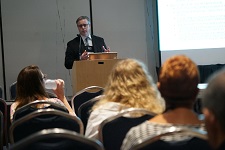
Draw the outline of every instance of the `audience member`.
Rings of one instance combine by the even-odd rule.
[[[126,59],[122,60],[115,65],[110,75],[109,74],[108,82],[105,88],[104,97],[97,102],[93,107],[93,111],[90,115],[87,126],[85,135],[90,138],[98,138],[98,130],[99,126],[103,121],[109,117],[114,116],[121,112],[121,111],[131,107],[136,108],[143,108],[148,110],[154,113],[162,113],[165,107],[164,100],[162,99],[160,94],[150,75],[147,72],[145,65],[138,61],[134,59]]]
[[[197,86],[199,82],[199,72],[197,67],[195,63],[189,58],[183,55],[178,55],[170,58],[164,63],[161,69],[159,77],[158,88],[162,96],[165,100],[166,104],[166,109],[164,113],[157,115],[151,119],[137,126],[130,129],[125,138],[123,142],[122,149],[126,150],[130,149],[133,145],[139,144],[139,143],[147,138],[155,136],[158,132],[165,132],[167,128],[172,126],[181,127],[188,127],[193,128],[204,129],[204,125],[202,121],[198,119],[198,117],[193,111],[193,107],[196,97],[198,93],[198,89]],[[187,139],[191,137],[187,137],[180,135],[175,135],[173,136],[168,136],[163,140],[170,141],[177,141]]]
[[[13,116],[15,111],[21,107],[31,102],[41,100],[45,100],[53,102],[65,107],[66,107],[71,115],[75,115],[66,98],[64,94],[64,81],[60,79],[56,79],[57,87],[53,92],[57,95],[58,98],[48,98],[48,94],[46,93],[44,84],[45,80],[45,76],[44,75],[41,71],[38,66],[34,65],[30,65],[22,69],[19,74],[17,78],[16,97],[15,101],[11,106],[10,117],[12,122]],[[41,107],[46,107],[44,106],[43,106]]]
[[[210,77],[207,88],[205,89],[203,93],[202,100],[203,110],[202,110],[205,117],[205,121],[206,129],[208,133],[209,142],[214,149],[221,150],[225,150],[225,68],[216,73]]]

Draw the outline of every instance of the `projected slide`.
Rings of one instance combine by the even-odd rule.
[[[158,0],[158,21],[159,43],[159,51],[186,50],[201,50],[206,49],[210,50],[219,49],[221,53],[221,48],[225,50],[225,0]],[[225,59],[225,53],[224,56]]]
[[[225,47],[225,0],[158,0],[159,31],[160,43],[160,50],[176,50],[189,49],[210,48],[214,48]]]

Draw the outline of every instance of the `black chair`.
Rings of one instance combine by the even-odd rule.
[[[17,82],[18,81],[14,82],[10,85],[9,90],[10,96],[10,100],[14,100],[16,97],[16,86]]]
[[[0,150],[3,150],[3,141],[4,143],[3,139],[4,141],[4,137],[3,130],[4,132],[3,125],[3,121],[4,119],[3,114],[0,110]]]
[[[78,92],[72,97],[71,102],[72,108],[77,115],[78,113],[78,109],[82,104],[91,99],[102,94],[104,90],[102,87],[96,86],[91,86],[89,87],[88,87]]]
[[[3,98],[3,91],[1,85],[0,88],[0,98]]]
[[[43,129],[57,128],[61,128],[66,129],[77,132],[81,134],[83,134],[84,133],[82,121],[77,117],[61,111],[49,108],[50,109],[40,109],[25,116],[13,122],[11,126],[10,127],[10,134],[9,132],[10,139],[10,143],[12,144],[34,133]]]
[[[82,150],[104,150],[103,146],[101,142],[97,140],[87,138],[73,131],[71,131],[64,129],[58,128],[55,128],[51,129],[46,129],[39,131],[24,139],[14,144],[10,147],[10,150],[26,150],[30,149],[35,150],[75,150],[73,149]]]
[[[51,108],[65,112],[69,113],[67,109],[64,107],[61,106],[61,105],[45,100],[38,100],[40,101],[35,101],[30,103],[26,105],[25,105],[17,110],[15,112],[13,116],[13,121],[18,120],[18,119],[23,117],[26,116],[26,115],[38,110],[39,109],[46,109]],[[49,105],[49,106],[42,108],[37,108],[37,105],[39,105],[42,104]]]
[[[17,81],[13,83],[12,83],[9,88],[10,94],[10,100],[15,100],[16,96],[16,87]],[[47,95],[48,93],[49,98],[57,98],[57,96],[53,93],[47,90],[46,91]]]
[[[77,116],[82,120],[84,127],[84,131],[86,128],[88,119],[90,115],[92,107],[103,95],[100,95],[82,104],[78,109],[78,114]]]
[[[190,128],[184,128],[170,127],[169,129],[168,127],[168,132],[160,133],[159,131],[159,134],[155,136],[139,142],[140,143],[133,146],[132,146],[130,150],[147,150],[151,149],[168,150],[211,150],[211,148],[208,143],[207,140],[207,133],[201,130]],[[178,141],[165,141],[160,139],[166,136],[168,136],[175,135],[173,134],[179,134],[183,135],[190,136],[190,139]]]
[[[99,131],[99,138],[102,143],[103,143],[105,150],[119,150],[126,135],[129,130],[133,127],[138,125],[151,118],[155,116],[155,114],[144,109],[132,108],[131,108],[122,112],[115,116],[109,118],[105,120],[100,124]],[[141,117],[140,115],[141,113]]]
[[[7,132],[8,134],[7,125],[8,125],[7,121],[8,115],[7,110],[7,106],[6,101],[0,98],[0,112],[1,112],[3,116],[2,115],[3,119],[2,117],[2,122],[1,122],[3,126],[2,128],[3,130],[3,137],[0,139],[3,140],[3,145],[7,146],[8,144],[8,138],[7,134],[8,136]]]

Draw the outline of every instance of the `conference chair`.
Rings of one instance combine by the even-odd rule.
[[[138,142],[140,143],[133,146],[132,146],[130,150],[147,150],[151,149],[168,150],[209,150],[211,149],[207,141],[207,132],[204,131],[199,129],[189,128],[181,128],[172,126],[168,128],[167,132],[163,132],[163,133],[159,131],[158,134],[158,135],[151,137],[145,140]],[[190,139],[177,141],[169,141],[161,140],[162,138],[174,135],[177,134],[186,136],[190,136]]]
[[[6,145],[8,144],[8,138],[7,134],[8,136],[7,132],[8,134],[7,127],[7,123],[8,125],[7,121],[8,115],[7,110],[7,106],[6,101],[0,98],[0,112],[2,113],[2,117],[1,121],[2,127],[3,133],[2,131],[3,135],[1,136],[1,140],[3,140],[3,145],[7,146]]]
[[[83,136],[84,135],[79,134],[76,132],[64,129],[58,128],[55,128],[51,129],[45,129],[37,132],[18,142],[14,144],[10,147],[10,150],[23,150],[27,149],[38,150],[43,150],[41,149],[48,150],[97,150],[102,150],[104,149],[102,143],[99,141],[94,139],[90,139]]]
[[[19,141],[24,138],[34,133],[43,129],[57,128],[61,128],[66,129],[82,134],[84,133],[82,121],[77,117],[61,111],[54,109],[51,108],[47,109],[40,109],[29,114],[13,122],[11,126],[10,127],[10,131],[9,135],[10,137],[10,143],[12,144]]]
[[[17,81],[13,83],[12,83],[9,88],[10,96],[10,100],[15,100],[16,96],[16,87]],[[53,93],[47,90],[46,91],[47,95],[48,93],[49,98],[57,98],[57,96]]]
[[[16,87],[17,81],[16,81],[12,83],[9,88],[10,100],[15,100],[16,96]]]
[[[155,114],[144,109],[136,108],[130,108],[128,109],[123,111],[117,115],[112,117],[108,118],[101,123],[99,129],[99,138],[102,143],[103,143],[105,150],[119,150],[126,135],[129,130],[133,127],[140,124],[149,119],[155,116]]]
[[[67,109],[64,107],[60,105],[50,101],[44,100],[38,100],[40,101],[35,101],[27,104],[23,106],[17,110],[15,112],[13,116],[13,121],[18,120],[18,119],[27,115],[39,109],[46,109],[51,108],[65,112],[69,113]],[[40,104],[48,105],[47,107],[39,108],[37,108],[38,105],[42,105]]]
[[[104,88],[99,86],[90,86],[86,88],[85,88],[78,92],[72,97],[71,102],[72,108],[77,115],[78,113],[78,109],[82,104],[91,99],[102,94],[104,90]]]
[[[4,132],[3,125],[3,121],[4,119],[3,114],[0,110],[0,150],[3,150],[3,141],[4,143],[3,139],[4,141],[4,137],[3,130]]]
[[[99,95],[92,99],[87,101],[88,102],[84,102],[78,109],[78,114],[77,116],[82,120],[84,127],[84,131],[86,128],[87,124],[89,116],[90,116],[91,110],[93,106],[97,101],[103,97],[103,95]]]

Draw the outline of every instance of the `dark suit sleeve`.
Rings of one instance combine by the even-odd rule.
[[[79,41],[78,43],[75,39],[67,43],[67,48],[65,54],[65,59],[64,66],[68,69],[72,69],[73,63],[75,60],[79,60]]]
[[[102,37],[94,36],[94,34],[92,38],[94,39],[92,40],[95,52],[104,52],[103,48],[102,47],[103,45],[106,49],[107,48],[103,38]]]
[[[107,47],[103,38],[103,45],[107,50]],[[102,48],[103,52],[105,51],[103,50]]]

